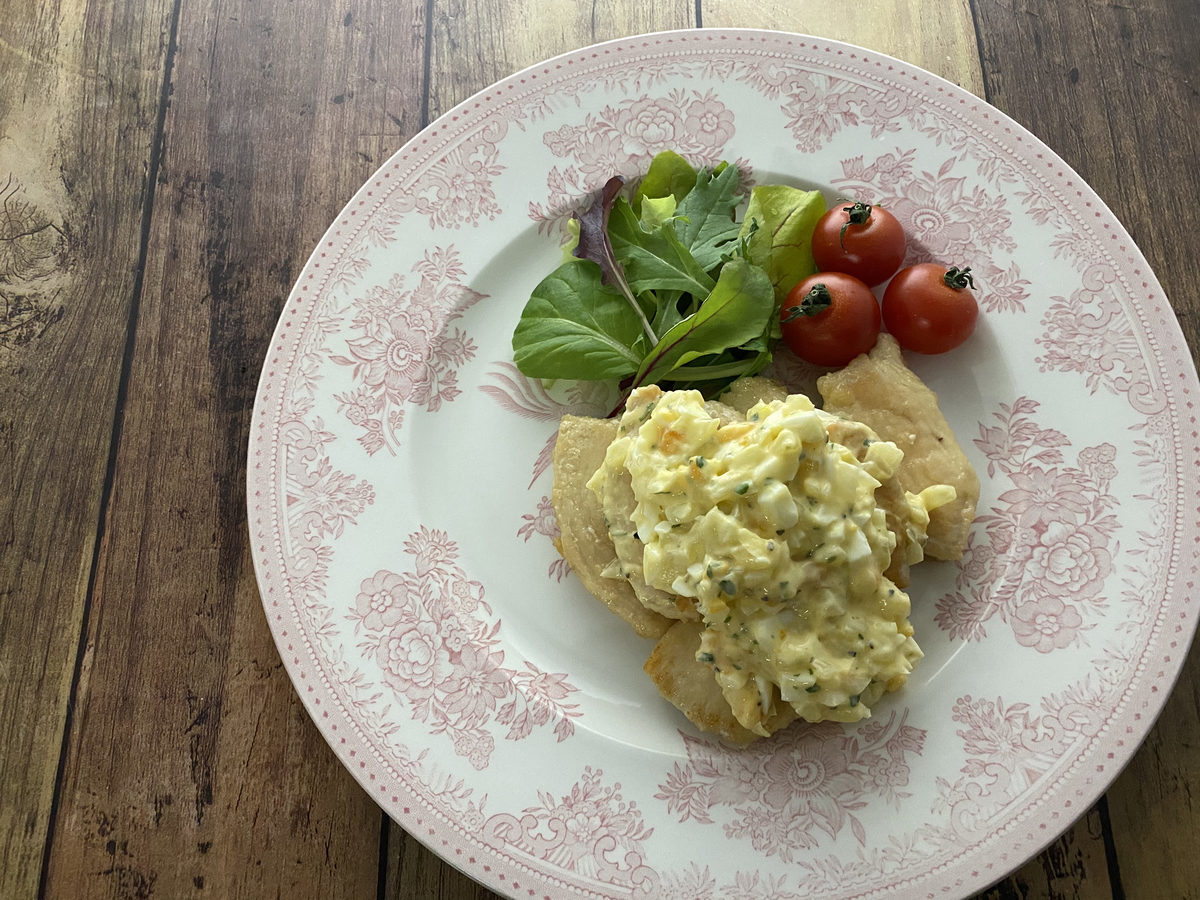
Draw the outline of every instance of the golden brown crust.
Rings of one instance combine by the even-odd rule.
[[[606,449],[616,435],[617,421],[567,415],[561,421],[553,455],[554,476],[552,498],[560,531],[559,550],[587,590],[628,623],[643,637],[658,638],[667,630],[672,620],[645,608],[626,581],[605,576],[603,572],[616,559],[599,498],[587,487],[587,482],[603,461]]]
[[[868,425],[884,440],[894,442],[905,454],[896,477],[904,490],[916,493],[936,483],[952,484],[958,494],[956,500],[931,512],[925,556],[954,561],[962,557],[980,493],[980,481],[939,407],[937,395],[908,368],[893,336],[883,333],[870,354],[859,356],[843,369],[822,376],[817,383],[827,412]]]
[[[787,399],[789,392],[785,386],[776,380],[761,376],[752,376],[736,379],[718,398],[721,403],[731,407],[743,416],[755,405],[760,402],[782,401]]]
[[[744,745],[760,736],[738,723],[715,678],[711,666],[696,659],[703,627],[699,622],[680,622],[673,624],[659,640],[644,665],[644,669],[665,697],[702,731],[713,733],[734,743]]]

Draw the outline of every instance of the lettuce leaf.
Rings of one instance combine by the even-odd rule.
[[[674,195],[677,202],[691,191],[697,181],[697,170],[679,154],[669,149],[655,155],[648,168],[635,193],[631,204],[635,212],[641,215],[644,198],[659,199]]]
[[[712,289],[715,283],[680,239],[677,232],[678,219],[671,219],[649,232],[643,229],[630,204],[622,198],[618,198],[613,205],[608,227],[609,240],[630,288],[636,294],[663,289],[685,292],[705,297]]]
[[[677,368],[705,356],[716,356],[731,347],[735,347],[759,338],[776,312],[770,280],[763,269],[741,258],[734,258],[723,266],[713,291],[695,313],[679,322],[665,334],[639,367],[634,385],[653,383],[668,377]]]
[[[747,258],[767,271],[773,285],[777,303],[781,304],[791,288],[800,281],[817,271],[811,248],[812,235],[817,222],[826,210],[825,200],[819,191],[806,191],[786,185],[757,185],[752,191],[739,236],[745,240]]]
[[[550,379],[566,378],[584,380],[621,379],[635,373],[641,365],[647,344],[641,321],[619,291],[603,283],[601,267],[591,260],[572,260],[561,265],[535,287],[515,329],[512,342],[515,362],[521,371],[531,377]]]
[[[743,197],[737,191],[739,170],[734,166],[726,166],[717,174],[700,173],[692,190],[677,203],[675,226],[681,243],[686,246],[698,265],[708,272],[717,267],[733,241],[739,237],[739,226],[735,221],[734,214]]]

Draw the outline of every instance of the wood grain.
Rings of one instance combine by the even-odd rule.
[[[606,0],[590,4],[547,3],[542,0],[510,0],[501,4],[490,0],[435,0],[432,6],[428,116],[433,119],[476,92],[514,72],[564,52],[599,42],[639,33],[695,27],[695,4],[689,0],[647,3],[636,0]]]
[[[182,4],[171,76],[173,94],[165,122],[163,163],[155,197],[128,392],[125,396],[105,543],[101,550],[88,627],[89,665],[78,689],[45,893],[48,897],[221,897],[359,898],[376,895],[381,813],[330,752],[299,702],[268,633],[251,565],[245,516],[244,461],[257,373],[283,302],[304,260],[338,210],[388,151],[415,131],[420,117],[422,26],[418,7],[360,3],[349,12],[323,4],[213,2]]]
[[[0,773],[0,897],[32,897],[37,889],[50,823],[56,779],[93,558],[99,533],[108,455],[131,306],[136,302],[141,233],[159,109],[170,8],[164,2],[95,4],[78,0],[44,8],[39,4],[7,4],[0,35],[0,467],[5,482],[0,497],[0,716],[5,728]]]
[[[701,0],[701,24],[705,27],[746,27],[788,31],[848,42],[905,60],[951,81],[980,96],[984,93],[970,6],[967,0],[952,0],[936,3],[896,3],[891,0],[859,0],[853,3],[831,3],[826,0],[765,0],[759,3],[748,0]]]
[[[1164,282],[1195,357],[1200,339],[1200,248],[1189,221],[1200,178],[1200,7],[1191,0],[1055,3],[1051,0],[863,0],[843,5],[821,0],[579,0],[147,0],[60,0],[52,5],[0,0],[0,461],[8,483],[0,495],[0,721],[8,724],[0,762],[0,897],[496,899],[387,820],[327,748],[288,679],[265,623],[250,561],[243,483],[250,411],[261,361],[288,290],[312,247],[354,190],[418,128],[493,81],[550,56],[612,37],[694,26],[773,28],[850,41],[918,64],[989,100],[1035,132],[1081,173],[1125,223]],[[1039,856],[979,897],[991,900],[1199,897],[1200,652],[1197,647],[1151,736],[1106,797]]]

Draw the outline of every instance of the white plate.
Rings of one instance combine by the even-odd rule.
[[[348,204],[307,263],[285,307],[262,372],[249,451],[249,515],[263,603],[285,664],[312,717],[345,765],[391,816],[440,855],[493,889],[517,897],[933,897],[977,891],[1034,855],[1094,802],[1142,740],[1173,684],[1196,624],[1198,382],[1171,307],[1131,238],[1088,186],[1034,136],[976,97],[916,67],[845,44],[784,33],[706,29],[624,39],[567,54],[509,77],[450,111],[394,155]],[[548,448],[563,410],[600,410],[604,391],[530,383],[512,368],[510,335],[530,288],[558,261],[561,219],[616,171],[633,177],[664,147],[701,162],[739,160],[757,182],[790,182],[887,204],[915,236],[911,256],[973,266],[984,312],[979,332],[958,352],[912,363],[933,388],[985,482],[971,547],[963,564],[924,564],[911,588],[918,640],[927,654],[908,685],[859,726],[799,727],[740,751],[701,736],[659,696],[640,669],[650,646],[584,592],[554,551]]]

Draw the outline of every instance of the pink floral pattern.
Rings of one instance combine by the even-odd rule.
[[[715,92],[677,89],[661,96],[644,95],[605,106],[599,114],[587,114],[580,124],[565,124],[543,135],[545,144],[555,157],[572,161],[562,167],[552,166],[547,179],[550,195],[546,202],[529,204],[529,215],[543,228],[577,211],[583,198],[589,198],[615,173],[630,178],[643,174],[655,152],[671,148],[696,165],[714,166],[722,160],[724,148],[735,132],[735,113]],[[747,178],[750,172],[744,161],[740,161]]]
[[[380,208],[376,210],[348,242],[345,252],[338,255],[329,268],[329,276],[326,289],[330,294],[351,292],[357,283],[365,277],[370,269],[372,251],[385,248],[399,240],[406,217],[399,211]]]
[[[1097,678],[1090,678],[1062,693],[1051,693],[1042,702],[1043,714],[1038,716],[1026,702],[1007,703],[1001,698],[975,698],[967,694],[955,702],[951,718],[957,726],[955,733],[962,741],[965,759],[958,778],[936,777],[938,793],[932,810],[947,814],[951,827],[939,833],[935,828],[927,833],[936,840],[953,840],[955,834],[977,832],[1017,798],[1025,794],[1057,766],[1076,746],[1097,736],[1104,726],[1103,710],[1119,696],[1110,671]]]
[[[802,900],[811,896],[808,890],[801,889],[793,890],[789,889],[787,876],[770,874],[757,871],[736,871],[731,880],[719,883],[712,873],[711,866],[692,862],[682,871],[670,874],[664,881],[658,895],[663,900],[739,900],[759,900],[770,897],[774,900]]]
[[[364,657],[375,660],[388,687],[406,701],[412,718],[427,725],[431,734],[449,734],[456,754],[466,758],[475,769],[486,769],[496,745],[490,723],[507,726],[506,740],[522,740],[537,728],[551,724],[559,742],[573,735],[579,704],[566,702],[576,690],[561,673],[544,673],[528,662],[518,669],[504,667],[505,653],[499,646],[500,622],[487,619],[491,613],[481,583],[469,579],[456,562],[458,547],[444,532],[424,528],[408,536],[403,548],[414,559],[414,567],[403,573],[381,570],[361,581],[353,609],[347,614],[362,638],[357,645]]]
[[[1012,220],[1005,194],[989,190],[963,171],[963,157],[950,155],[935,169],[916,170],[916,151],[898,149],[867,163],[862,156],[842,161],[842,177],[833,181],[847,197],[881,205],[891,211],[904,225],[909,241],[905,265],[931,260],[948,265],[971,266],[984,289],[977,291],[983,310],[990,312],[1024,312],[1030,282],[1022,276],[1017,263],[1002,265],[996,261],[998,251],[1011,252],[1016,246],[1011,234]]]
[[[413,212],[426,218],[431,228],[447,228],[457,230],[467,227],[477,227],[483,222],[493,220],[501,211],[495,191],[494,181],[505,169],[499,163],[499,145],[507,133],[508,122],[498,116],[477,132],[466,137],[449,148],[427,167],[420,182],[405,192],[391,195],[389,202],[389,214]]]
[[[885,134],[898,132],[920,112],[922,105],[917,97],[834,76],[801,71],[797,73],[790,84],[782,109],[788,115],[787,126],[799,151],[817,151],[842,129],[865,126],[872,140],[878,140]],[[748,76],[751,80],[760,76],[755,73]]]
[[[1119,523],[1114,512],[1118,502],[1108,487],[1117,474],[1115,446],[1105,443],[1079,451],[1075,465],[1066,465],[1064,451],[1071,443],[1061,431],[1040,426],[1035,419],[1039,403],[1024,397],[995,414],[995,425],[982,426],[975,442],[988,459],[987,477],[1005,476],[1012,487],[998,495],[998,506],[979,517],[957,580],[957,590],[938,602],[937,622],[955,639],[982,640],[987,634],[984,624],[996,615],[1009,624],[1018,643],[1044,654],[1082,642],[1093,625],[1086,622],[1083,614],[1099,612],[1107,606],[1101,590],[1113,569],[1113,537]]]
[[[654,829],[647,827],[637,803],[623,799],[620,784],[604,785],[602,771],[588,767],[566,795],[556,796],[544,791],[538,791],[538,804],[524,808],[519,816],[503,814],[493,816],[484,823],[484,839],[490,843],[507,846],[573,874],[616,887],[637,890],[642,897],[658,877],[642,863],[643,843],[652,836]]]
[[[553,543],[557,541],[561,534],[556,518],[555,511],[549,496],[543,495],[537,502],[537,512],[522,514],[522,523],[517,533],[526,543],[537,534],[548,539]],[[548,575],[556,581],[562,581],[570,571],[570,567],[564,558],[556,554],[548,566]]]
[[[375,491],[371,484],[335,468],[326,447],[336,437],[323,427],[323,420],[318,417],[309,424],[297,419],[282,424],[280,434],[286,454],[286,476],[284,492],[289,541],[288,571],[291,587],[306,604],[314,603],[323,593],[327,581],[330,543],[341,536],[374,501]]]
[[[848,826],[860,846],[868,842],[865,827],[855,815],[874,797],[894,807],[911,794],[904,790],[909,780],[908,754],[921,754],[926,732],[906,724],[904,716],[893,713],[888,719],[877,719],[852,732],[834,723],[791,727],[768,741],[755,742],[745,749],[730,749],[683,735],[688,764],[676,764],[655,795],[682,822],[714,823],[714,814],[724,814],[720,807],[733,807],[723,829],[730,838],[748,840],[756,852],[794,862],[799,851],[815,849],[823,834],[834,840]]]
[[[361,429],[358,440],[370,455],[384,448],[395,454],[407,404],[418,405],[432,413],[461,394],[456,369],[474,357],[478,345],[462,328],[449,326],[484,296],[460,283],[464,273],[459,256],[453,249],[435,249],[428,252],[411,270],[420,278],[415,288],[407,289],[405,276],[396,274],[384,285],[375,287],[353,302],[351,323],[358,335],[346,341],[347,355],[333,355],[332,362],[351,368],[357,388],[335,395],[339,410],[351,424]]]
[[[1145,412],[1155,412],[1159,407],[1161,394],[1151,382],[1139,342],[1125,309],[1128,299],[1117,279],[1117,274],[1106,264],[1090,264],[1083,273],[1082,285],[1068,297],[1055,296],[1042,320],[1043,334],[1036,342],[1045,350],[1037,361],[1042,370],[1072,372],[1082,375],[1089,391],[1094,394],[1102,388],[1114,393],[1125,393],[1136,407]]]

